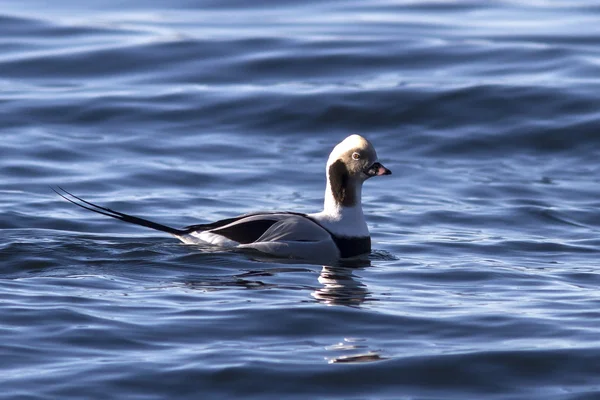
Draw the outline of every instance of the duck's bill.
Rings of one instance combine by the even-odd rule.
[[[373,164],[365,170],[365,174],[370,177],[375,176],[389,175],[393,173],[388,169],[378,162],[376,162]]]

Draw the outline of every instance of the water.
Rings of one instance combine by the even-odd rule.
[[[536,399],[591,399],[600,397],[600,261],[600,80],[600,8],[587,1],[473,2],[427,1],[311,2],[131,1],[54,2],[5,0],[0,15],[0,266],[0,385],[3,398],[221,398]],[[367,182],[363,199],[374,245],[370,265],[320,266],[184,245],[160,233],[124,224],[74,207],[51,192],[48,185],[60,185],[89,200],[173,226],[206,222],[255,210],[318,211],[322,204],[325,159],[333,146],[351,132],[369,137],[393,175]]]

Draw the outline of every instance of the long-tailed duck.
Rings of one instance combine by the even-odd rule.
[[[371,241],[368,228],[362,211],[361,196],[363,182],[372,177],[391,174],[391,171],[379,163],[375,149],[369,141],[358,135],[351,135],[336,146],[330,154],[326,168],[327,184],[325,194],[323,211],[312,214],[306,214],[291,212],[262,212],[247,214],[210,223],[193,225],[180,229],[170,227],[94,204],[70,193],[62,188],[52,189],[59,195],[68,201],[88,210],[134,224],[140,225],[171,234],[187,244],[204,243],[220,246],[253,249],[275,256],[302,259],[335,260],[368,254],[371,250]]]

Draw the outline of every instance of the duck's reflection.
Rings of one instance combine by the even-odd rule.
[[[227,274],[218,276],[189,278],[184,281],[187,288],[209,291],[216,291],[234,287],[241,287],[249,289],[292,288],[306,289],[308,287],[314,288],[310,295],[316,300],[326,305],[340,305],[354,307],[358,307],[366,301],[371,301],[375,300],[365,284],[361,282],[360,272],[371,266],[370,261],[362,259],[335,265],[322,265],[317,281],[320,285],[315,288],[314,284],[306,281],[307,275],[299,279],[295,277],[293,286],[289,282],[283,283],[281,278],[288,274],[305,273],[314,274],[314,267],[297,265],[288,267],[282,265],[275,268],[254,269],[231,276]],[[256,261],[273,263],[273,259],[255,259]],[[286,260],[277,259],[278,264],[286,264]],[[290,264],[298,263],[290,260]]]
[[[354,275],[365,267],[360,267],[343,265],[339,266],[326,266],[324,265],[318,278],[318,282],[323,286],[312,292],[312,297],[325,304],[332,305],[341,305],[357,307],[368,300],[372,300],[370,297],[371,293],[368,291],[367,286],[360,281],[360,276]]]

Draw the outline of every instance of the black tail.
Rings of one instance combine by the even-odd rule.
[[[169,233],[175,235],[181,235],[186,233],[186,231],[173,228],[137,217],[118,212],[108,208],[102,207],[82,199],[72,194],[59,186],[58,191],[54,188],[50,187],[53,191],[66,200],[78,206],[91,211],[117,219],[130,223]]]

